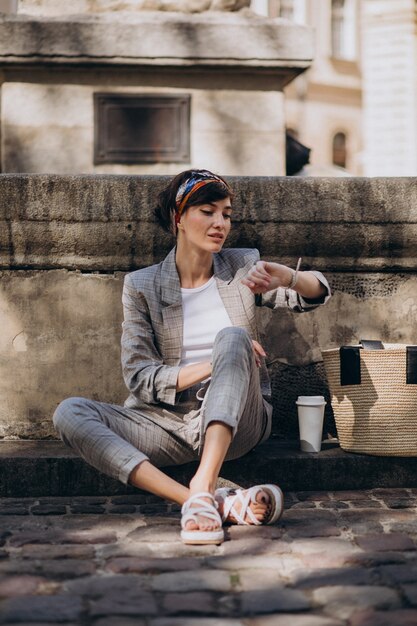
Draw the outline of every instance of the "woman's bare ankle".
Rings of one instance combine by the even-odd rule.
[[[216,481],[214,481],[204,477],[200,477],[196,475],[190,480],[189,488],[191,493],[206,492],[214,494],[216,486]]]

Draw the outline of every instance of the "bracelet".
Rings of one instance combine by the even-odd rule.
[[[289,289],[293,289],[295,286],[297,282],[298,276],[298,272],[295,270],[291,268],[287,268],[290,269],[292,275],[291,280],[287,287],[285,288]]]
[[[298,274],[301,263],[301,256],[298,260],[297,265],[295,270],[291,268],[289,268],[292,274],[292,277],[287,289],[292,289],[296,286],[298,278]]]

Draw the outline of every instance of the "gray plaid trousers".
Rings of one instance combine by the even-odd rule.
[[[157,467],[182,464],[199,459],[202,450],[206,428],[213,421],[223,422],[232,428],[233,439],[225,460],[238,458],[269,437],[271,429],[272,408],[262,396],[258,369],[256,365],[251,338],[247,330],[237,327],[228,327],[219,332],[215,341],[212,357],[212,378],[202,391],[204,395],[202,402],[196,398],[196,391],[201,398],[201,385],[196,385],[177,394],[175,406],[162,403],[135,408],[114,405],[77,397],[64,400],[57,408],[53,417],[54,425],[63,441],[85,460],[100,471],[127,484],[132,470],[144,460],[148,460]]]

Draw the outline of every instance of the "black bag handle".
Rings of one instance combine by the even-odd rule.
[[[360,347],[350,346],[342,346],[339,351],[340,357],[340,382],[341,386],[350,385],[361,385],[360,356]]]
[[[360,354],[360,349],[375,350],[380,350],[385,348],[380,341],[370,340],[361,340],[361,346],[342,346],[340,349],[340,382],[341,386],[352,385],[361,385]],[[417,346],[406,346],[406,384],[417,384]]]

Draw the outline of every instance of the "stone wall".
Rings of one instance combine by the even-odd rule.
[[[90,13],[138,11],[146,10],[159,11],[175,11],[187,13],[198,13],[210,10],[219,11],[237,11],[250,6],[250,0],[121,0],[74,0],[70,3],[56,2],[56,0],[19,0],[19,13],[34,15],[54,15]]]
[[[56,405],[66,396],[80,395],[113,402],[123,402],[126,394],[120,371],[121,291],[125,272],[160,261],[173,245],[169,236],[162,233],[153,220],[151,207],[158,191],[166,182],[166,177],[0,175],[0,437],[53,437],[51,416]],[[236,191],[234,224],[229,246],[258,247],[263,257],[294,265],[301,254],[304,269],[314,267],[326,273],[335,293],[328,306],[302,316],[283,311],[259,311],[273,384],[274,430],[279,437],[296,437],[297,429],[294,401],[300,393],[327,393],[320,349],[357,342],[362,337],[417,344],[415,325],[417,305],[417,280],[415,264],[417,253],[417,187],[415,179],[345,179],[229,178]],[[325,431],[335,432],[329,412]]]
[[[85,6],[85,15],[34,15],[0,16],[0,169],[3,173],[110,174],[171,174],[188,167],[205,167],[221,171],[226,175],[279,175],[285,172],[285,149],[284,86],[310,66],[313,53],[313,32],[310,28],[257,16],[248,11],[209,11],[202,13],[151,11],[122,11],[90,13]],[[161,162],[156,146],[145,159],[129,163],[113,153],[105,163],[94,157],[94,145],[99,136],[124,136],[117,123],[105,125],[98,131],[98,115],[94,108],[94,94],[170,97],[188,97],[190,104],[189,120],[184,125],[189,134],[189,153],[172,152],[169,162]],[[188,144],[187,132],[178,130],[178,121],[167,126],[173,135],[165,147]],[[43,2],[34,2],[32,8],[42,8]],[[133,146],[124,141],[125,154]],[[63,3],[52,3],[58,12]],[[92,7],[97,3],[79,2]],[[69,2],[69,10],[77,10]]]

